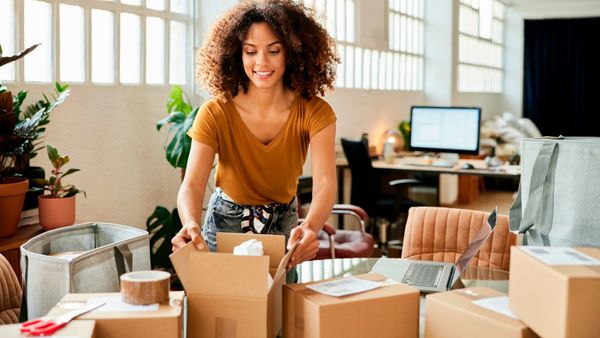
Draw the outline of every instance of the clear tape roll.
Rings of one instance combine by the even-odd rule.
[[[121,297],[124,302],[129,304],[142,305],[160,303],[168,301],[170,288],[170,273],[163,271],[136,271],[121,275]]]

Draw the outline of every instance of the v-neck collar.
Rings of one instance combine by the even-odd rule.
[[[284,131],[288,128],[293,116],[297,110],[296,106],[298,103],[299,94],[295,94],[292,102],[290,106],[290,112],[285,122],[280,129],[275,137],[266,144],[261,141],[254,135],[241,116],[241,115],[231,97],[227,101],[233,111],[235,119],[241,124],[244,131],[258,146],[264,149],[267,149],[272,147],[279,142],[279,140],[283,138],[285,133]]]

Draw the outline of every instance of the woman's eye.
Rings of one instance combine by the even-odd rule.
[[[279,54],[280,52],[280,50],[270,50],[269,53],[272,54]]]
[[[248,55],[252,55],[256,54],[256,51],[246,51],[247,56]]]

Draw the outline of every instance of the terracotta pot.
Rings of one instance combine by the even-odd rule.
[[[53,198],[48,195],[43,195],[38,197],[39,219],[40,224],[45,230],[49,230],[74,224],[76,209],[76,196],[73,196],[65,198]]]
[[[26,192],[28,191],[29,181],[23,178],[8,178],[0,182],[0,237],[5,237],[14,235],[17,231]]]

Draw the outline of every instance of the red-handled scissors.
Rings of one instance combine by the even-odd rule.
[[[28,321],[21,324],[20,329],[21,332],[31,335],[40,336],[50,335],[66,325],[71,320],[83,314],[93,310],[103,305],[105,302],[97,302],[99,303],[94,303],[84,306],[79,309],[68,312],[58,317],[51,319],[44,317]]]

